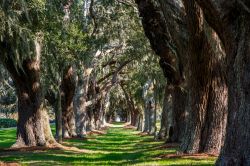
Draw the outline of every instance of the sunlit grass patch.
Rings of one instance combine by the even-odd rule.
[[[16,135],[16,129],[9,129],[7,130],[0,130],[0,148],[7,148],[11,146],[11,145],[15,143]]]
[[[117,123],[114,127],[108,129],[107,134],[103,135],[92,135],[87,137],[87,139],[74,139],[64,140],[65,145],[70,146],[74,146],[83,149],[91,150],[98,153],[80,153],[68,151],[56,150],[52,150],[32,152],[7,152],[9,153],[0,152],[0,161],[6,161],[19,162],[23,165],[51,165],[114,165],[174,165],[179,166],[184,165],[198,165],[205,166],[214,164],[216,157],[210,157],[202,159],[188,158],[176,157],[178,158],[160,158],[159,156],[176,153],[176,148],[162,148],[163,142],[158,141],[154,142],[152,136],[140,136],[137,131],[123,128],[121,123]],[[10,130],[0,131],[0,148],[6,148],[15,142],[15,130]]]

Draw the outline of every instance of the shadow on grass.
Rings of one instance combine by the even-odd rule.
[[[93,135],[86,139],[75,139],[65,140],[66,146],[74,146],[80,148],[96,151],[99,153],[81,153],[66,151],[59,150],[55,150],[28,152],[12,152],[6,153],[0,151],[0,156],[2,161],[10,161],[19,162],[26,165],[73,165],[174,165],[178,166],[193,165],[200,165],[205,166],[214,164],[215,158],[202,159],[186,158],[159,158],[158,156],[176,153],[176,149],[172,148],[162,149],[163,142],[152,142],[152,136],[148,136],[142,137],[138,136],[136,131],[129,129],[125,129],[121,127],[115,127],[113,128],[109,128],[106,135]],[[0,131],[0,147],[5,148],[14,143],[15,139],[15,130],[11,131]]]

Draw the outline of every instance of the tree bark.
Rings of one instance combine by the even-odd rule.
[[[135,105],[132,97],[130,93],[131,92],[128,92],[121,84],[121,87],[125,96],[127,107],[128,105],[128,112],[130,112],[128,116],[130,116],[130,121],[129,121],[132,126],[136,126],[139,114],[138,108],[137,110],[135,107]]]
[[[224,140],[225,129],[227,113],[227,87],[225,81],[225,75],[223,69],[225,68],[223,63],[225,55],[221,49],[220,42],[215,32],[205,24],[201,10],[197,5],[194,0],[185,0],[184,3],[186,9],[188,22],[188,27],[190,31],[189,52],[189,63],[190,75],[188,76],[189,92],[188,110],[189,116],[188,125],[185,136],[184,141],[181,146],[181,151],[188,153],[195,153],[202,152],[216,154],[219,152]]]
[[[73,105],[74,110],[76,118],[76,127],[77,135],[80,137],[84,137],[86,134],[88,118],[87,113],[87,108],[88,94],[89,84],[90,74],[92,69],[86,69],[83,75],[78,76],[78,80],[76,92],[77,90],[77,92],[74,98]]]
[[[155,117],[156,115],[155,110],[156,112],[155,103],[155,99],[152,97],[150,97],[148,101],[147,99],[147,104],[146,106],[149,112],[149,128],[148,132],[150,135],[154,135],[156,131],[156,126],[155,126],[156,124],[156,120],[155,122],[156,117]]]
[[[143,87],[143,98],[145,103],[144,105],[144,109],[143,126],[143,132],[145,132],[149,134],[154,134],[156,132],[155,119],[156,113],[155,101],[154,96],[155,98],[154,91],[154,85],[152,81],[150,80],[148,80]]]
[[[160,55],[160,65],[164,72],[164,74],[170,84],[178,85],[182,83],[184,80],[182,73],[182,70],[180,66],[179,59],[175,54],[175,51],[172,46],[171,40],[172,40],[162,11],[157,1],[149,0],[136,0],[135,2],[137,3],[140,15],[142,19],[142,23],[144,30],[145,34],[149,40],[152,48],[159,57]]]
[[[168,137],[168,133],[169,129],[172,124],[172,120],[170,121],[171,117],[172,119],[171,113],[172,115],[172,102],[171,89],[168,84],[167,86],[166,84],[165,89],[165,90],[163,102],[163,107],[161,117],[161,125],[158,135],[158,139],[164,139]]]
[[[233,165],[243,165],[245,166],[250,165],[250,103],[250,39],[250,18],[249,11],[250,5],[249,1],[245,0],[232,1],[220,0],[213,1],[209,0],[205,1],[197,0],[204,12],[205,17],[210,26],[215,29],[223,43],[225,48],[227,61],[227,82],[229,91],[228,104],[228,119],[224,146],[218,159],[216,165],[230,166]]]
[[[143,117],[142,114],[139,114],[138,118],[137,129],[138,131],[142,131],[143,127],[143,123],[142,125],[143,121]]]
[[[73,107],[73,99],[75,91],[75,83],[73,71],[73,67],[72,66],[68,66],[65,70],[63,75],[63,79],[61,85],[61,90],[62,98],[61,102],[62,108],[62,114],[63,132],[63,137],[66,138],[74,137],[77,135],[75,129],[75,117]]]
[[[57,99],[57,104],[55,108],[56,110],[55,112],[56,116],[55,114],[56,120],[56,137],[59,143],[62,143],[63,132],[62,121],[62,108],[61,103],[62,105],[61,98],[62,97],[60,88],[58,86]]]
[[[148,133],[149,131],[149,122],[150,118],[149,115],[149,111],[147,107],[145,106],[144,110],[143,121],[143,132]]]
[[[133,123],[130,124],[134,126],[136,126],[134,127],[138,126],[139,118],[139,112],[138,108],[135,108],[134,113],[134,118]]]
[[[131,123],[131,111],[127,111],[127,122],[130,123]]]
[[[174,87],[174,89],[172,93],[173,101],[172,111],[173,113],[173,125],[172,123],[173,129],[173,134],[168,139],[169,142],[176,142],[181,143],[184,137],[186,126],[186,109],[187,99],[187,95],[184,88],[178,87]]]
[[[95,128],[95,124],[94,113],[92,108],[88,108],[87,111],[87,118],[86,131],[93,131]]]
[[[104,99],[103,95],[95,104],[93,108],[94,120],[94,129],[98,130],[101,128],[103,113],[104,115],[104,101],[103,97]]]
[[[37,37],[35,43],[35,57],[26,59],[22,62],[21,66],[17,66],[10,57],[14,55],[11,48],[9,43],[1,42],[0,49],[8,55],[3,63],[11,75],[15,83],[16,92],[18,97],[18,113],[17,134],[17,138],[16,143],[11,147],[17,148],[29,146],[44,146],[54,142],[54,139],[49,131],[50,130],[48,118],[46,118],[46,112],[42,108],[42,100],[40,78],[40,62],[41,44]]]
[[[131,123],[129,123],[133,126],[136,126],[139,114],[139,112],[137,108],[135,108],[134,102],[130,94],[129,96],[129,103],[130,107],[129,107],[131,112],[130,117],[131,115]]]

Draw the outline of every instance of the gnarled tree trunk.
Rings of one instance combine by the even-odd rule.
[[[250,165],[250,103],[250,39],[250,17],[249,12],[250,4],[248,0],[234,1],[219,0],[213,1],[209,0],[205,1],[197,0],[204,12],[205,17],[210,26],[215,29],[224,44],[227,60],[227,68],[228,76],[227,74],[228,94],[228,117],[225,142],[218,160],[216,164],[225,166],[238,165],[243,165],[245,166]]]
[[[161,126],[160,130],[158,134],[158,139],[164,139],[169,137],[169,130],[172,125],[173,125],[172,106],[172,93],[173,89],[172,86],[166,85],[165,88],[163,103],[163,105],[161,117]]]
[[[18,113],[17,134],[17,138],[16,142],[12,147],[16,148],[30,146],[44,146],[51,143],[54,143],[55,141],[50,131],[49,122],[47,116],[46,117],[47,112],[42,109],[42,100],[40,78],[40,59],[41,47],[40,43],[37,38],[35,41],[36,50],[34,52],[36,56],[34,58],[30,58],[23,60],[22,65],[22,69],[20,66],[16,66],[10,56],[14,56],[9,44],[4,42],[0,46],[1,51],[9,55],[5,59],[4,64],[7,69],[10,73],[15,83],[15,86],[18,98]]]
[[[184,2],[187,14],[188,23],[188,27],[190,31],[189,52],[189,63],[190,75],[188,76],[189,86],[188,114],[189,113],[188,125],[185,136],[184,141],[181,146],[181,150],[187,153],[192,153],[203,152],[217,154],[219,152],[224,140],[225,129],[227,113],[227,87],[225,81],[225,73],[223,72],[224,66],[224,59],[225,55],[221,49],[220,42],[216,34],[204,21],[202,13],[200,9],[197,5],[194,0],[185,0]]]
[[[104,101],[103,97],[104,99],[103,95],[100,99],[99,98],[95,104],[94,104],[93,108],[93,112],[94,118],[93,116],[94,122],[94,129],[99,130],[101,127],[103,117],[104,113]]]
[[[75,91],[75,84],[73,72],[73,68],[72,66],[68,66],[65,70],[64,72],[62,81],[61,86],[61,91],[62,99],[61,97],[62,114],[63,132],[63,137],[66,138],[74,137],[77,135],[75,129],[75,117],[73,107],[73,99]]]
[[[164,72],[165,77],[167,77],[170,84],[178,85],[182,83],[184,79],[183,78],[182,68],[181,67],[179,62],[180,60],[175,54],[176,50],[173,50],[172,43],[172,39],[169,32],[164,15],[157,1],[149,0],[136,0],[135,2],[137,3],[140,15],[142,19],[142,23],[144,30],[145,34],[149,40],[152,48],[157,55],[160,56],[160,65],[162,68]]]
[[[173,113],[172,118],[173,116],[173,122],[172,127],[173,125],[173,131],[172,135],[168,138],[168,142],[176,142],[181,143],[184,137],[186,126],[186,111],[187,95],[185,91],[185,90],[180,87],[174,87],[172,94],[173,105],[172,107]]]
[[[145,106],[144,110],[143,119],[143,130],[142,131],[147,133],[149,130],[149,119],[150,121],[149,109]]]
[[[87,129],[86,130],[88,120],[87,109],[88,94],[89,84],[90,74],[92,70],[93,69],[85,69],[85,71],[83,75],[79,75],[78,77],[78,81],[76,90],[76,94],[73,101],[73,106],[75,114],[76,120],[76,130],[77,134],[79,137],[83,137],[86,135]]]
[[[151,135],[155,134],[156,130],[156,114],[155,99],[152,97],[150,97],[146,102],[146,109],[148,109],[149,113],[148,111],[149,115],[149,128],[148,133]]]
[[[143,132],[145,132],[151,134],[155,132],[154,118],[155,110],[155,103],[153,89],[153,84],[151,80],[148,80],[143,87],[143,98],[145,103],[144,106],[143,126]]]
[[[138,131],[142,131],[143,127],[143,116],[140,112],[138,118],[137,129]]]
[[[132,126],[136,126],[139,114],[138,109],[135,108],[135,105],[132,97],[130,93],[131,92],[126,91],[126,90],[121,84],[121,87],[125,96],[126,102],[127,105],[129,110],[128,111],[130,112],[128,116],[130,116],[130,123]]]
[[[163,102],[163,107],[161,117],[161,126],[158,135],[158,139],[164,139],[168,137],[168,133],[170,128],[171,125],[172,127],[172,102],[171,89],[167,84],[165,87],[164,99]]]

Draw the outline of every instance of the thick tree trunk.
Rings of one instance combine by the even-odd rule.
[[[127,118],[126,122],[129,123],[131,123],[131,111],[129,109],[127,112]]]
[[[94,117],[94,129],[99,130],[101,127],[103,117],[104,111],[104,100],[102,96],[95,104],[93,109]]]
[[[139,118],[140,114],[138,108],[136,108],[135,111],[135,121],[133,125],[133,126],[137,127],[139,122],[140,116]]]
[[[229,71],[228,76],[229,95],[229,99],[228,112],[229,112],[228,119],[228,123],[226,135],[225,143],[222,149],[222,152],[217,162],[217,165],[229,165],[227,166],[236,165],[242,165],[246,166],[250,165],[250,18],[248,14],[248,17],[244,16],[240,19],[246,20],[240,24],[240,27],[237,32],[239,36],[239,40],[230,42],[236,47],[232,47],[227,50],[227,54],[229,57],[230,65],[228,64]]]
[[[101,128],[105,127],[106,125],[106,120],[105,116],[106,118],[106,114],[109,110],[110,106],[110,95],[108,92],[107,95],[105,97],[104,103],[103,110],[101,118]]]
[[[250,5],[248,0],[234,1],[228,1],[224,0],[218,1],[213,1],[209,0],[205,1],[197,0],[204,12],[207,22],[213,27],[220,37],[224,45],[227,57],[227,67],[228,77],[227,82],[229,91],[228,104],[228,117],[225,142],[217,162],[216,165],[226,166],[241,165],[246,166],[250,165],[250,99],[250,48],[250,18],[249,11]]]
[[[99,122],[99,126],[98,130],[104,127],[105,127],[106,123],[105,116],[105,108],[104,108],[100,115]]]
[[[4,64],[7,69],[10,73],[15,83],[18,100],[18,113],[17,134],[17,138],[16,142],[12,147],[16,148],[30,146],[44,146],[54,142],[54,139],[49,131],[49,125],[47,120],[46,113],[42,108],[42,100],[40,78],[40,60],[41,46],[39,41],[35,39],[36,53],[36,57],[34,58],[27,59],[22,62],[22,70],[20,66],[15,66],[15,64],[9,56],[14,56],[11,48],[7,43],[1,43],[0,48],[1,46],[1,51],[5,51],[9,55],[5,59]]]
[[[227,110],[227,88],[225,81],[223,69],[225,68],[223,64],[224,58],[225,57],[223,51],[219,49],[220,48],[220,42],[215,32],[204,23],[202,12],[194,1],[195,0],[185,0],[184,3],[188,17],[188,24],[190,32],[189,51],[189,64],[190,74],[188,78],[189,84],[189,93],[188,110],[189,116],[188,125],[185,136],[184,141],[181,146],[181,150],[187,153],[193,153],[202,152],[218,154],[223,143],[224,138]]]
[[[93,131],[95,128],[95,124],[94,113],[92,108],[88,108],[87,111],[87,120],[86,131]]]
[[[136,108],[133,108],[131,111],[131,124],[132,126],[136,126],[138,121],[139,112],[138,111]]]
[[[55,138],[53,136],[49,121],[49,116],[46,109],[44,108],[42,109],[42,113],[43,129],[44,133],[46,142],[47,145],[56,144],[57,144]]]
[[[136,121],[136,117],[135,110],[130,108],[131,114],[130,113],[131,118],[131,122],[130,125],[135,126]]]
[[[156,112],[155,112],[156,110],[155,105],[155,101],[153,97],[152,97],[148,100],[147,104],[147,108],[149,111],[149,129],[148,131],[150,135],[151,135],[155,134],[156,130],[156,120],[155,122],[156,116]]]
[[[172,123],[173,129],[173,135],[170,135],[172,136],[168,138],[168,142],[176,142],[181,143],[184,137],[186,126],[186,111],[187,95],[184,89],[180,87],[174,87],[174,89],[172,93],[173,103],[172,109],[173,115],[173,125]]]
[[[148,131],[149,133],[149,119],[150,121],[149,109],[145,106],[144,110],[143,121],[143,132],[147,133]]]
[[[170,84],[178,85],[182,83],[184,81],[182,73],[182,70],[180,66],[179,59],[175,54],[176,51],[175,51],[171,45],[172,40],[169,34],[169,31],[162,11],[157,1],[151,0],[136,0],[135,2],[137,3],[140,15],[141,18],[142,16],[142,23],[145,33],[145,34],[149,40],[152,48],[155,52],[157,55],[161,57],[160,61],[160,65],[162,68],[164,72],[165,77],[167,77]]]
[[[62,108],[62,114],[63,132],[63,137],[66,138],[74,137],[77,135],[75,129],[75,117],[73,107],[73,99],[75,91],[75,83],[72,66],[68,66],[70,67],[67,67],[65,71],[64,70],[63,79],[61,85],[61,92],[62,98],[61,102]]]
[[[172,124],[172,121],[169,120],[172,118],[172,103],[171,88],[167,85],[166,84],[165,90],[163,103],[163,107],[161,117],[161,125],[158,135],[158,139],[164,139],[168,137],[168,133],[169,129]]]
[[[41,95],[40,90],[36,91],[31,90],[32,86],[35,82],[29,80],[29,81],[30,82],[26,81],[23,83],[16,83],[17,88],[18,104],[18,114],[17,135],[17,141],[15,145],[12,146],[15,147],[21,147],[26,145],[29,146],[41,146],[45,145],[45,138],[44,134],[42,130],[42,118],[40,110],[41,110]]]
[[[143,123],[143,118],[142,114],[139,114],[138,118],[137,129],[138,131],[142,131],[143,127],[142,121]]]
[[[81,94],[77,94],[75,97],[74,101],[73,105],[74,103],[74,110],[76,117],[75,115],[76,119],[76,128],[77,136],[82,137],[84,137],[86,135],[86,131],[87,115],[87,108],[85,104],[86,104],[86,100],[85,99]]]
[[[131,117],[129,117],[130,121],[129,121],[132,126],[136,126],[139,113],[137,109],[135,107],[133,99],[129,91],[128,93],[125,88],[122,85],[121,87],[124,93],[126,99],[126,103],[128,107],[129,111],[129,115],[127,115]]]
[[[87,129],[86,130],[88,120],[87,109],[88,92],[89,86],[90,72],[91,74],[92,69],[85,69],[85,71],[83,74],[83,75],[78,76],[78,81],[76,90],[76,94],[74,97],[73,106],[75,114],[76,122],[76,130],[77,134],[79,137],[83,137],[86,135]]]
[[[143,88],[143,97],[145,102],[144,109],[144,115],[143,124],[144,124],[143,128],[143,132],[149,133],[150,134],[154,134],[156,130],[155,121],[155,117],[153,116],[157,115],[155,113],[156,106],[155,108],[154,91],[153,92],[154,87],[153,82],[150,80],[148,80],[145,84]]]

